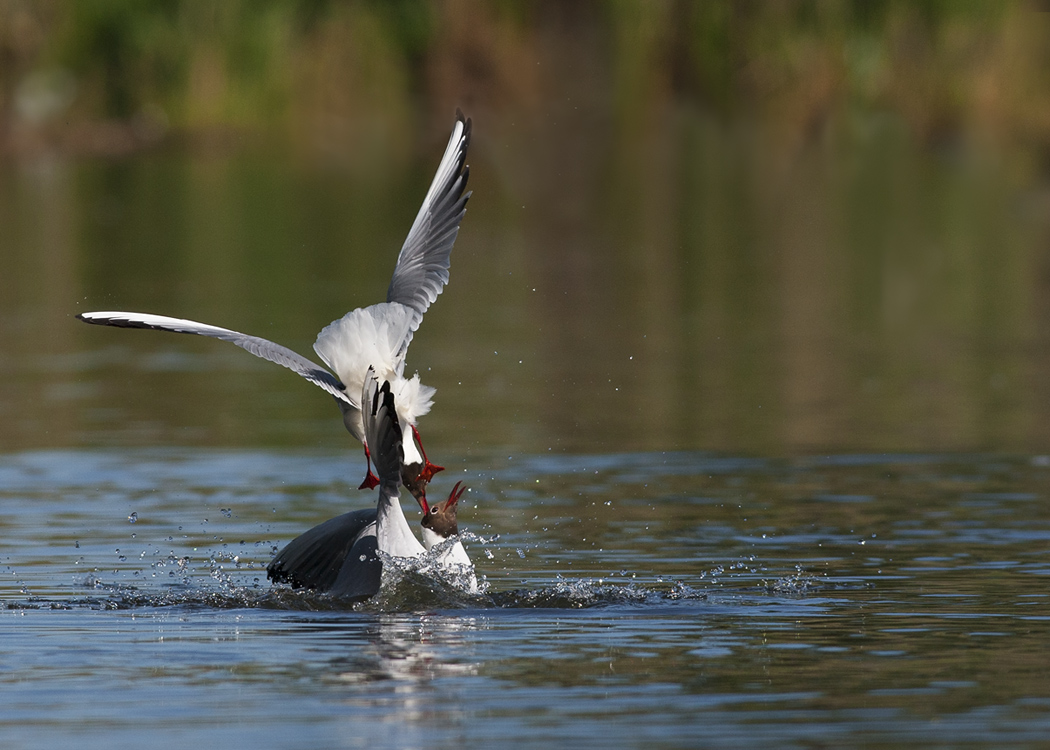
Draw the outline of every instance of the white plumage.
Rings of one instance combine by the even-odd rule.
[[[146,313],[120,312],[87,312],[76,316],[85,322],[99,325],[160,330],[206,336],[230,342],[262,358],[286,367],[324,389],[336,399],[349,432],[368,447],[362,424],[360,396],[368,368],[373,366],[380,381],[390,381],[401,425],[406,467],[413,467],[401,477],[424,506],[424,487],[438,468],[429,462],[413,438],[416,420],[430,411],[436,389],[421,384],[418,375],[404,378],[406,352],[425,312],[447,284],[450,255],[470,194],[464,191],[470,172],[465,160],[471,134],[471,122],[458,109],[455,126],[434,178],[400,252],[387,293],[386,302],[354,310],[324,328],[316,338],[315,351],[336,375],[289,349],[268,340],[196,321]],[[374,486],[376,481],[369,471],[363,486]]]
[[[362,422],[365,439],[369,445],[376,447],[375,464],[379,480],[380,492],[375,529],[378,551],[397,557],[420,557],[427,551],[414,536],[401,507],[398,488],[401,481],[401,470],[404,459],[403,451],[397,446],[401,441],[401,429],[395,416],[397,399],[393,394],[389,380],[380,387],[375,370],[369,366],[363,379],[362,394]]]
[[[352,311],[323,329],[314,344],[314,350],[343,383],[348,393],[360,392],[365,382],[364,374],[371,366],[379,379],[390,383],[400,421],[404,430],[405,463],[421,463],[422,458],[407,427],[416,424],[417,419],[429,412],[433,402],[434,388],[420,384],[418,373],[407,379],[403,375],[405,363],[406,339],[412,334],[413,310],[397,302],[387,302]],[[363,442],[360,409],[345,416],[347,429]]]

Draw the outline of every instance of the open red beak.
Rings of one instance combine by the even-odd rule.
[[[445,507],[448,508],[455,506],[462,495],[463,495],[467,488],[463,485],[461,488],[462,482],[457,482],[450,494],[449,499],[445,502]]]

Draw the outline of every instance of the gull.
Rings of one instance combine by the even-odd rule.
[[[431,409],[435,389],[422,384],[417,373],[408,379],[404,375],[406,352],[425,312],[442,291],[449,278],[450,254],[471,193],[465,191],[470,169],[465,163],[473,123],[457,109],[453,131],[436,173],[399,254],[385,302],[353,310],[324,328],[318,335],[313,348],[329,370],[287,348],[266,339],[199,322],[155,314],[111,311],[81,313],[75,317],[89,324],[168,331],[205,336],[228,341],[257,356],[292,370],[332,395],[341,409],[345,428],[365,446],[366,476],[360,487],[372,489],[380,482],[371,471],[370,449],[364,431],[360,399],[368,367],[374,367],[379,378],[390,383],[391,394],[396,397],[397,415],[403,430],[402,480],[426,513],[425,488],[435,473],[444,469],[428,461],[415,421]]]
[[[382,575],[382,555],[398,558],[424,558],[432,546],[444,542],[455,532],[455,505],[463,491],[458,483],[439,515],[428,546],[424,547],[413,534],[400,505],[398,487],[401,480],[404,454],[402,433],[396,414],[395,398],[389,380],[379,385],[374,369],[368,368],[362,396],[364,429],[379,479],[380,494],[377,507],[353,511],[326,521],[300,535],[287,544],[268,566],[266,576],[275,583],[287,582],[294,588],[306,588],[357,601],[369,598],[379,592]],[[466,588],[473,593],[478,589],[472,565],[457,537],[448,549],[436,555],[437,566],[461,576],[466,573]],[[444,523],[451,508],[452,528]]]
[[[457,514],[457,504],[465,489],[461,482],[457,482],[446,501],[434,505],[423,507],[424,515],[421,521],[423,541],[428,552],[437,556],[437,562],[441,567],[465,576],[466,588],[472,593],[476,593],[478,589],[474,568],[459,537]]]

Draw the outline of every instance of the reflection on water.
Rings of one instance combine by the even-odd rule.
[[[461,526],[476,536],[467,546],[489,588],[483,596],[454,600],[408,575],[384,600],[348,607],[325,596],[268,587],[263,570],[274,549],[319,520],[368,501],[347,487],[345,460],[329,454],[158,450],[18,453],[0,461],[0,518],[5,542],[0,563],[0,733],[16,745],[86,734],[86,746],[130,744],[161,728],[172,745],[228,738],[275,747],[295,742],[403,745],[580,743],[581,747],[675,745],[743,746],[761,737],[779,747],[864,743],[999,745],[1042,741],[1050,688],[1040,657],[1047,637],[1050,523],[1045,496],[1050,460],[956,455],[851,455],[788,461],[688,453],[516,457],[495,469],[472,457],[458,470],[473,489],[461,512]]]
[[[639,171],[638,153],[618,151],[618,132],[563,118],[531,122],[529,139],[479,121],[471,159],[474,194],[452,261],[451,281],[414,340],[409,364],[440,392],[424,430],[439,455],[513,451],[607,451],[706,448],[764,454],[854,450],[1009,449],[1037,452],[1050,442],[1050,346],[1043,321],[1049,298],[1041,261],[1045,225],[1037,196],[1023,192],[1008,167],[964,147],[946,153],[921,150],[892,117],[835,121],[820,141],[800,147],[787,162],[772,136],[744,123],[717,122],[685,110],[653,122],[660,155]],[[382,300],[399,245],[419,202],[441,142],[428,140],[411,166],[376,177],[324,169],[285,155],[192,156],[174,151],[121,162],[31,162],[0,169],[0,250],[7,270],[0,279],[1,446],[10,449],[75,445],[347,445],[329,399],[293,376],[220,342],[135,331],[91,330],[71,318],[82,309],[135,309],[198,319],[269,337],[308,354],[316,332],[350,308]],[[511,151],[522,167],[507,173],[497,161]]]

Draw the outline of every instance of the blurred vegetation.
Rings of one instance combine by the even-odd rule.
[[[1027,3],[933,0],[775,0],[740,2],[601,0],[576,3],[523,0],[355,0],[2,0],[0,6],[0,135],[8,154],[49,147],[119,154],[173,137],[210,140],[284,137],[327,156],[362,152],[352,144],[381,142],[458,104],[496,120],[546,112],[555,85],[540,64],[551,45],[571,45],[582,36],[599,34],[601,58],[592,62],[611,85],[598,94],[629,138],[653,112],[677,102],[726,116],[743,111],[772,121],[788,142],[810,137],[835,113],[888,110],[900,115],[920,138],[936,141],[969,136],[1044,147],[1050,123],[1050,54],[1046,17]]]

